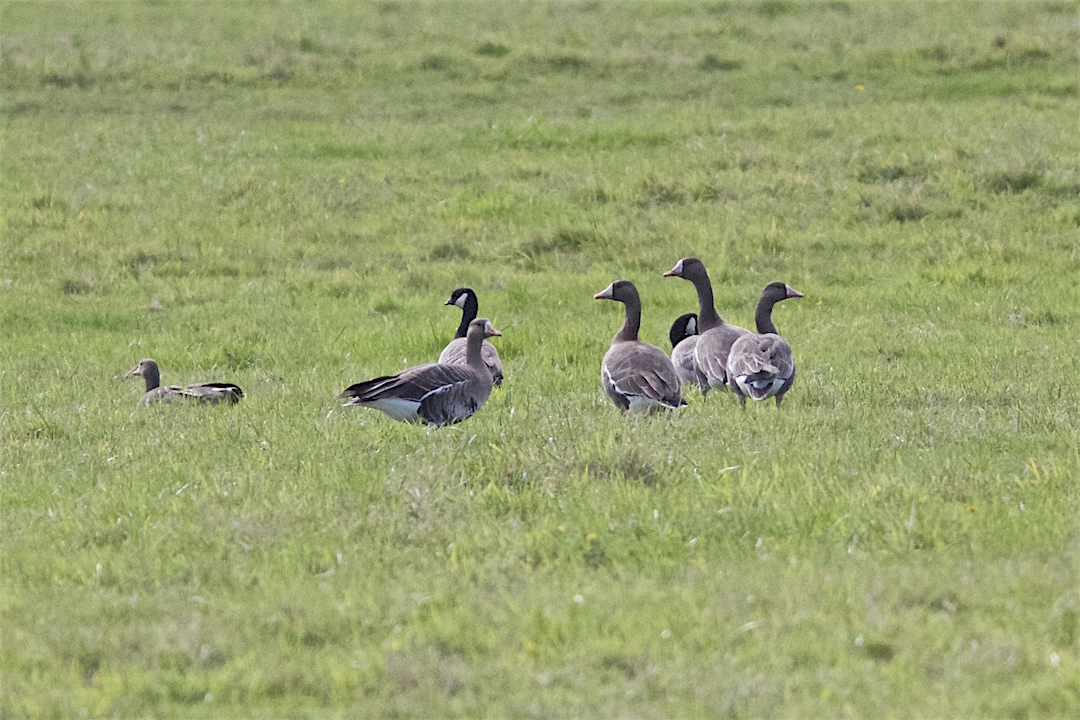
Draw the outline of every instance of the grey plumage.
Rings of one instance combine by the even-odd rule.
[[[437,363],[462,365],[466,363],[467,351],[466,334],[470,323],[476,318],[478,311],[478,302],[475,292],[468,288],[457,288],[443,305],[456,306],[462,310],[462,319],[453,340],[442,350]],[[481,357],[492,373],[494,386],[500,387],[504,377],[503,364],[495,346],[485,340],[481,347]]]
[[[697,324],[697,315],[693,313],[687,313],[677,318],[672,324],[669,335],[673,348],[671,355],[671,360],[681,384],[685,386],[689,384],[697,385],[701,392],[705,393],[708,389],[707,380],[697,366],[695,356],[696,347],[699,340]]]
[[[747,396],[758,402],[774,396],[778,408],[786,392],[792,387],[796,374],[796,369],[791,348],[787,341],[778,335],[771,318],[772,309],[776,303],[788,298],[803,297],[802,293],[779,281],[771,283],[764,289],[755,314],[757,334],[751,334],[738,339],[732,346],[728,361],[729,384],[744,409]]]
[[[494,387],[500,386],[504,377],[501,359],[495,347],[486,339],[481,346],[481,359],[492,374]],[[437,362],[441,364],[462,365],[466,364],[467,352],[467,338],[454,338],[442,351]]]
[[[676,408],[685,404],[681,397],[680,382],[670,358],[660,349],[638,339],[641,310],[639,294],[631,282],[620,280],[596,295],[594,299],[608,299],[622,302],[625,307],[624,324],[614,338],[602,361],[601,370],[602,385],[614,404],[623,410],[648,411]]]
[[[160,386],[160,369],[153,359],[142,359],[127,375],[144,377],[146,391],[139,404],[144,405],[160,402],[169,402],[180,400],[214,404],[220,402],[237,403],[245,395],[240,387],[231,383],[208,383],[185,386]]]
[[[695,349],[695,361],[697,369],[705,377],[707,388],[724,388],[727,384],[727,372],[728,358],[732,345],[742,336],[749,333],[743,328],[725,323],[715,309],[711,282],[703,263],[698,258],[684,258],[679,260],[673,269],[663,274],[667,277],[681,277],[693,283],[699,299],[698,325],[699,337]]]
[[[490,395],[493,381],[491,371],[481,358],[481,345],[485,337],[501,335],[487,319],[475,319],[469,325],[466,338],[467,344],[466,364],[462,365],[439,363],[412,367],[391,376],[384,376],[350,386],[337,397],[349,400],[345,405],[358,405],[378,409],[397,420],[424,423],[436,427],[461,421],[471,416],[483,406]]]

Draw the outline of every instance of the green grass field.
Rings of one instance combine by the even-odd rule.
[[[0,12],[0,718],[622,717],[1078,717],[1080,705],[1080,2],[731,1],[727,2],[394,2],[2,2]],[[591,297],[618,277],[635,281],[644,299],[643,338],[667,349],[667,325],[697,305],[691,284],[660,275],[686,254],[705,259],[725,318],[749,326],[761,287],[778,278],[807,294],[778,306],[774,320],[793,347],[800,374],[781,411],[715,393],[675,414],[641,419],[620,414],[599,390],[599,362],[621,320],[621,307]],[[497,328],[508,380],[473,419],[433,433],[331,401],[348,384],[436,358],[461,316],[441,303],[460,285],[472,286]],[[248,392],[238,407],[136,407],[143,386],[120,376],[143,356],[159,360],[166,384],[228,379]]]

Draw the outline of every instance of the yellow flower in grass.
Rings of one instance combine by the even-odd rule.
[[[590,533],[585,536],[586,541],[590,541],[595,540],[597,537],[596,533]]]
[[[856,91],[861,92],[865,91],[864,90],[864,86],[862,85],[856,85],[855,87]]]

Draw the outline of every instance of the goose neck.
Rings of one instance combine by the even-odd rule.
[[[702,269],[700,273],[695,275],[692,280],[698,295],[699,303],[698,324],[699,332],[703,332],[724,323],[715,308],[713,291],[710,279],[706,271]]]
[[[455,334],[455,338],[463,338],[467,337],[469,325],[476,317],[478,313],[478,303],[474,294],[470,291],[466,297],[465,303],[462,312],[462,320]]]
[[[771,315],[775,301],[769,298],[763,296],[758,303],[755,314],[755,321],[756,329],[758,334],[765,334],[770,333],[777,334],[777,331],[773,323]]]

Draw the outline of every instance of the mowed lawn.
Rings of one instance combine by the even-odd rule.
[[[713,1],[709,2],[408,2],[4,2],[0,19],[0,718],[500,717],[1078,717],[1080,708],[1080,2]],[[793,346],[799,376],[781,411],[766,403],[740,412],[732,394],[687,392],[688,408],[660,417],[619,413],[600,391],[599,363],[621,320],[621,307],[591,298],[616,278],[635,281],[644,300],[643,338],[668,350],[667,326],[697,303],[690,283],[660,276],[684,255],[705,260],[725,319],[749,327],[762,286],[779,278],[806,295],[778,306],[773,319]],[[442,304],[456,286],[472,287],[497,328],[507,380],[474,418],[434,433],[332,400],[348,384],[435,359],[461,317]],[[121,376],[144,356],[158,360],[166,383],[236,381],[247,393],[237,407],[137,406],[143,385]]]

